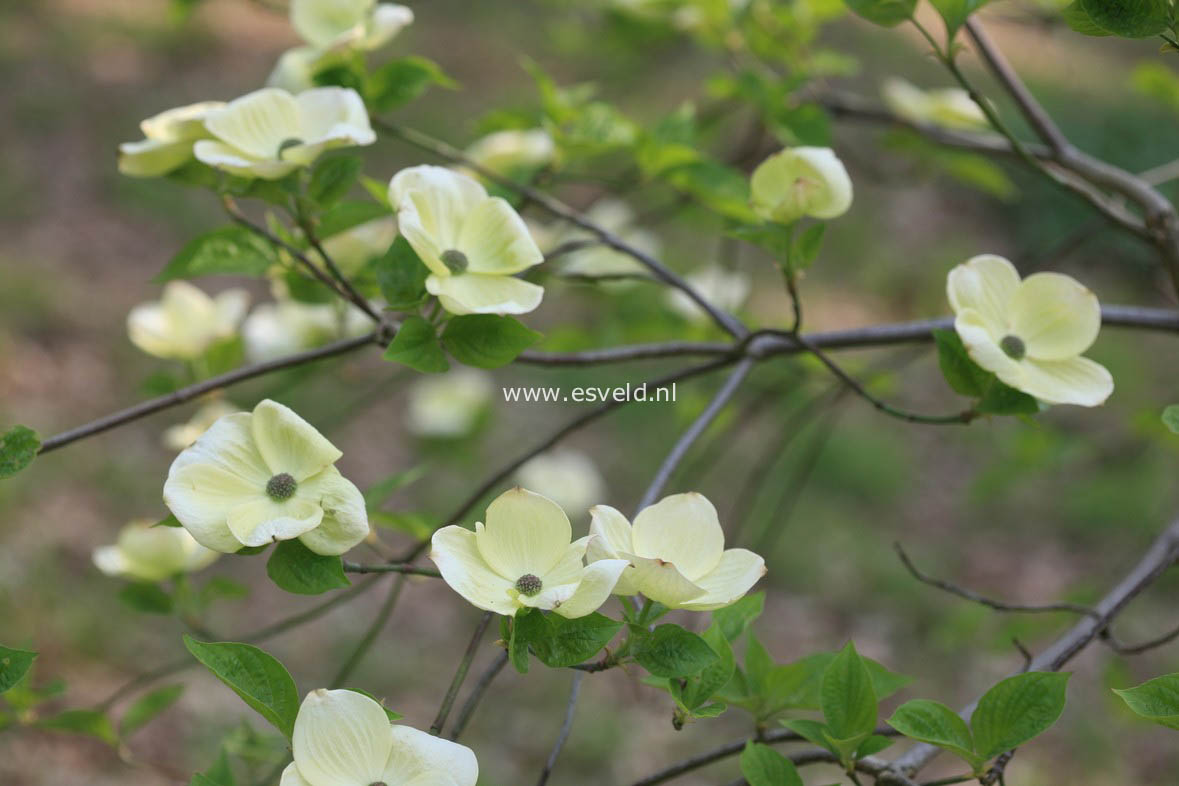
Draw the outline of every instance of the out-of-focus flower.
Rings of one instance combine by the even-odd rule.
[[[954,88],[923,90],[902,79],[891,78],[884,81],[881,88],[881,95],[886,105],[894,114],[913,123],[938,126],[949,129],[976,130],[989,127],[989,123],[984,112],[965,90]]]
[[[166,447],[176,450],[181,450],[191,445],[215,422],[223,416],[239,411],[239,409],[223,399],[219,398],[209,401],[201,406],[187,422],[174,425],[167,428],[164,432],[162,440]]]
[[[517,479],[522,486],[533,489],[555,501],[570,515],[581,515],[595,501],[604,495],[604,480],[593,462],[586,454],[570,449],[558,449],[535,457],[520,467],[517,473]]]
[[[535,169],[545,166],[553,161],[556,151],[554,141],[547,131],[538,128],[526,130],[505,130],[492,133],[477,140],[465,150],[467,158],[484,168],[501,175],[507,176],[523,169]]]
[[[505,199],[490,196],[481,184],[467,176],[438,166],[418,166],[400,171],[389,184],[390,203],[396,208],[399,230],[431,272],[426,281],[427,292],[436,295],[444,308],[454,314],[483,313],[518,314],[534,311],[543,297],[543,288],[513,276],[543,261],[543,257],[522,219]]]
[[[607,276],[650,275],[648,271],[635,257],[599,243],[561,255],[560,261],[561,271],[566,274],[592,277],[597,276]],[[635,224],[635,214],[626,203],[615,199],[605,198],[595,202],[584,215],[587,220],[617,236],[629,245],[654,257],[658,257],[661,250],[661,243],[658,235]],[[550,250],[566,242],[589,241],[597,240],[594,236],[582,230],[574,229],[560,234],[552,241]],[[621,280],[613,283],[622,284],[635,283]]]
[[[724,607],[740,599],[767,572],[762,557],[746,549],[724,549],[724,535],[715,508],[703,495],[694,492],[671,495],[642,510],[631,525],[623,514],[611,507],[602,505],[592,508],[591,540],[587,556],[592,567],[599,560],[627,559],[630,563],[614,590],[615,594],[630,595],[638,592],[669,607],[700,611]]]
[[[168,110],[141,122],[140,126],[145,138],[140,141],[120,144],[118,150],[118,169],[122,174],[138,177],[155,177],[167,174],[192,159],[194,142],[211,136],[205,126],[205,119],[210,112],[222,108],[225,103],[208,101]]]
[[[292,740],[293,762],[283,771],[279,786],[475,786],[478,776],[478,764],[474,753],[467,747],[404,725],[391,724],[385,710],[373,699],[355,691],[319,689],[306,695],[296,717]]]
[[[413,11],[404,5],[377,2],[373,0],[291,0],[290,9],[291,24],[308,45],[287,50],[280,58],[268,81],[268,85],[296,92],[312,87],[314,75],[320,64],[332,56],[352,51],[370,51],[380,48],[414,20]]]
[[[1036,273],[1022,280],[1010,261],[995,255],[979,255],[952,269],[947,280],[947,295],[956,317],[955,328],[971,358],[981,367],[996,374],[1002,382],[1049,404],[1101,405],[1113,391],[1113,379],[1107,369],[1082,355],[1095,341],[1101,325],[1100,305],[1094,294],[1070,276],[1052,272]]]
[[[153,526],[156,522],[144,518],[131,521],[121,529],[115,544],[96,548],[93,553],[93,562],[104,574],[147,582],[158,582],[180,574],[198,571],[208,566],[220,556],[218,552],[208,549],[196,542],[186,530],[172,526]]]
[[[753,209],[764,220],[787,224],[805,216],[823,219],[835,218],[846,212],[852,204],[853,192],[851,180],[844,166],[831,149],[823,147],[796,147],[782,150],[763,161],[753,173],[751,183]]]
[[[735,311],[743,305],[751,292],[751,282],[747,274],[712,265],[701,269],[685,276],[685,281],[703,296],[705,300],[725,312]],[[666,294],[668,304],[678,313],[687,319],[703,321],[709,318],[694,300],[678,289],[669,289]]]
[[[160,301],[141,304],[131,309],[126,320],[130,340],[144,352],[160,358],[189,360],[200,356],[215,342],[231,337],[235,334],[248,306],[249,296],[245,290],[230,289],[211,297],[193,285],[183,281],[173,281],[165,285]]]
[[[605,602],[628,563],[625,559],[603,559],[587,567],[582,563],[590,536],[571,542],[571,526],[567,516],[556,503],[536,493],[518,488],[503,493],[486,508],[486,525],[477,522],[475,532],[453,524],[434,532],[430,556],[450,586],[475,607],[509,616],[526,607],[551,610],[569,619],[591,614]]]
[[[254,308],[243,324],[242,333],[247,357],[253,362],[269,360],[326,344],[334,340],[362,335],[372,329],[372,323],[366,314],[354,305],[335,303],[311,304],[285,299],[272,303],[263,303]]]
[[[397,235],[396,222],[392,216],[384,216],[361,224],[327,238],[322,242],[323,248],[345,275],[352,276],[360,272],[368,262],[385,254],[393,243]]]
[[[407,410],[407,426],[415,434],[431,437],[458,437],[469,433],[490,401],[493,391],[492,379],[487,373],[464,367],[459,367],[445,374],[424,376],[410,388]]]
[[[245,546],[261,546],[271,542],[299,538],[310,550],[323,555],[342,554],[361,541],[370,531],[363,496],[333,465],[343,454],[304,419],[282,404],[264,399],[251,413],[241,412],[222,417],[173,461],[164,488],[164,503],[199,543],[218,552],[233,553]]]
[[[208,165],[237,175],[267,179],[279,179],[300,167],[309,166],[326,150],[340,147],[372,144],[375,139],[363,101],[352,88],[326,87],[307,90],[296,95],[272,86],[249,93],[206,115],[204,124],[213,138],[197,141],[193,149],[196,158]]]

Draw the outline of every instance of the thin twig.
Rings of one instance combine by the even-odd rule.
[[[489,611],[483,614],[460,662],[436,716],[429,730],[432,735],[439,735],[442,730],[459,691],[478,649],[480,643],[494,615]]]
[[[329,684],[330,688],[335,689],[341,687],[350,677],[376,641],[389,619],[398,601],[406,580],[405,574],[401,574],[393,581],[386,597],[372,623],[358,643],[353,651],[337,672]]]
[[[506,648],[499,651],[493,661],[481,675],[461,708],[448,736],[451,741],[457,741],[466,727],[486,692],[498,674],[503,670],[509,659],[509,654]]]
[[[310,222],[302,219],[300,225],[309,242],[321,258],[330,273],[344,292],[347,299],[375,322],[381,323],[381,316],[372,306],[353,286],[323,246]]]
[[[397,573],[405,575],[414,575],[441,578],[441,573],[436,570],[418,566],[404,562],[399,562],[376,564],[363,564],[347,561],[343,563],[343,570],[347,573],[363,574],[376,573]]]
[[[574,715],[580,693],[582,682],[585,676],[584,672],[576,672],[573,677],[572,684],[562,724],[556,741],[547,758],[543,769],[538,778],[536,786],[545,786],[556,764],[558,758],[571,732]]]

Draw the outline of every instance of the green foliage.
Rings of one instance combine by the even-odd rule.
[[[1002,383],[994,374],[979,367],[970,357],[958,334],[953,330],[935,330],[933,335],[937,345],[939,364],[943,375],[952,389],[960,394],[978,398],[974,409],[981,414],[1013,415],[1032,414],[1039,412],[1039,406],[1035,398]]]
[[[141,728],[167,709],[180,698],[186,688],[183,684],[175,684],[162,687],[151,692],[136,701],[124,714],[119,723],[119,735],[125,738]]]
[[[1129,38],[1141,38],[1153,36],[1163,32],[1171,25],[1171,9],[1168,0],[1076,0],[1095,26],[1118,36]]]
[[[341,557],[320,555],[310,550],[299,539],[281,541],[275,548],[267,562],[266,571],[271,580],[281,589],[295,594],[314,595],[351,585],[344,572]]]
[[[336,203],[320,215],[317,230],[318,236],[323,240],[368,222],[391,214],[388,206],[377,202],[347,200]]]
[[[183,527],[179,521],[175,516],[176,515],[170,513],[168,516],[152,525],[153,528],[158,527],[165,527],[178,528]]]
[[[1162,421],[1172,433],[1179,434],[1179,405],[1169,405],[1163,411],[1161,418]]]
[[[878,704],[869,670],[850,641],[824,671],[820,687],[820,707],[826,722],[825,734],[830,746],[845,763],[850,761],[856,750],[871,734],[875,727],[878,713]]]
[[[37,432],[24,426],[18,425],[12,427],[0,437],[0,479],[11,477],[31,464],[41,447],[41,441]]]
[[[16,649],[0,646],[0,693],[5,693],[19,683],[29,671],[38,653],[30,651]]]
[[[895,26],[911,18],[916,6],[916,0],[845,0],[849,8],[858,15],[870,21],[883,26],[890,27]]]
[[[390,309],[397,311],[411,311],[425,301],[427,295],[425,284],[429,271],[403,236],[399,235],[385,255],[374,263],[374,268],[377,282]]]
[[[419,316],[410,316],[405,319],[383,356],[387,360],[401,363],[421,372],[430,373],[438,373],[446,371],[450,366],[440,343],[434,327],[431,323]]]
[[[980,9],[989,0],[931,0],[931,2],[945,23],[947,31],[947,41],[952,41],[958,31],[965,23],[971,14]]]
[[[207,232],[188,242],[153,280],[156,284],[178,279],[189,279],[210,275],[239,275],[251,277],[261,277],[275,261],[271,250],[262,239],[245,227],[232,225]]]
[[[1114,689],[1114,691],[1134,713],[1155,723],[1173,729],[1179,729],[1179,673],[1160,676],[1135,687],[1126,689]]]
[[[766,745],[750,741],[746,745],[740,757],[740,770],[749,786],[803,786],[803,782],[793,763],[784,756]]]
[[[166,615],[172,613],[174,606],[174,598],[157,584],[136,582],[128,584],[122,588],[118,594],[118,599],[130,608],[143,613]]]
[[[472,314],[455,317],[449,321],[441,337],[442,346],[457,360],[467,365],[482,368],[497,368],[512,362],[521,352],[541,339],[541,334],[528,328],[512,317],[489,314]]]
[[[1065,707],[1067,685],[1070,675],[1054,672],[1026,672],[1003,680],[986,692],[980,699],[971,719],[971,726],[974,737],[976,753],[985,760],[1023,744],[1043,732],[1056,722]]]
[[[254,646],[237,642],[205,643],[186,635],[183,643],[193,656],[269,722],[290,739],[298,709],[298,694],[294,681],[283,665],[274,657]]]
[[[1094,22],[1078,0],[1074,0],[1061,11],[1061,15],[1067,26],[1076,32],[1086,35],[1097,37],[1105,37],[1113,34],[1101,27]]]
[[[719,656],[704,638],[673,624],[662,624],[649,633],[632,625],[632,636],[640,636],[634,646],[634,656],[637,662],[653,676],[671,678],[688,677],[699,673],[718,660]]]
[[[944,704],[935,701],[918,699],[909,701],[899,707],[886,722],[906,737],[940,747],[962,757],[976,773],[985,761],[975,754],[973,737],[965,721]]]
[[[118,738],[113,725],[106,714],[98,711],[86,709],[78,709],[64,711],[58,714],[42,720],[37,723],[38,727],[44,729],[78,734],[95,738],[109,745],[113,746],[117,744]]]
[[[393,473],[369,487],[363,493],[367,509],[371,511],[381,506],[395,493],[421,479],[426,473],[429,467],[425,463],[411,468]]]
[[[764,611],[765,597],[765,591],[759,591],[746,595],[736,602],[726,607],[714,610],[712,614],[712,621],[714,626],[718,627],[726,639],[730,642],[736,641]]]
[[[363,160],[357,155],[336,155],[321,158],[312,168],[310,180],[307,187],[307,196],[313,200],[322,208],[332,206],[345,196],[360,175]]]
[[[419,97],[431,86],[453,89],[459,85],[443,71],[439,65],[426,58],[418,56],[408,56],[386,63],[370,75],[365,86],[366,102],[373,112],[383,112],[395,109]]]
[[[527,653],[529,649],[545,665],[554,668],[563,668],[583,663],[601,651],[621,629],[623,624],[596,612],[576,619],[568,619],[556,614],[544,614],[536,610],[518,613],[513,620],[513,627],[509,644],[514,663],[521,672],[526,672]],[[520,670],[521,658],[525,668]]]

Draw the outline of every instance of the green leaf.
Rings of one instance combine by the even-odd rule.
[[[1132,711],[1142,717],[1172,729],[1179,729],[1179,674],[1168,674],[1150,680],[1136,687],[1125,689],[1114,689],[1115,693],[1123,700]]]
[[[803,782],[793,763],[784,756],[766,745],[749,741],[740,757],[740,767],[741,773],[750,786],[803,786]]]
[[[30,651],[9,648],[0,646],[0,693],[4,693],[19,683],[29,671],[38,653]]]
[[[909,701],[899,707],[886,722],[899,732],[908,738],[938,746],[959,756],[968,762],[976,772],[984,760],[974,754],[973,739],[965,721],[944,704],[935,701],[918,699]]]
[[[1167,0],[1078,0],[1091,22],[1099,28],[1119,36],[1130,38],[1140,38],[1149,37],[1160,33],[1167,29],[1171,21],[1171,9]]]
[[[409,535],[417,540],[427,540],[437,528],[438,524],[436,520],[424,514],[408,512],[370,511],[369,516],[370,522],[376,525]]]
[[[267,574],[278,587],[290,593],[306,595],[314,595],[351,585],[344,572],[341,557],[320,555],[310,550],[299,539],[281,541],[275,548],[267,562]]]
[[[105,714],[94,710],[79,709],[65,711],[59,714],[40,721],[37,726],[44,729],[80,734],[94,737],[112,746],[117,744],[117,736],[110,720]]]
[[[541,334],[528,328],[512,317],[487,314],[473,314],[454,317],[447,325],[442,335],[442,345],[451,355],[464,364],[481,368],[496,368],[510,363],[525,349],[541,339]]]
[[[403,715],[392,710],[385,706],[383,699],[379,698],[371,693],[362,689],[353,688],[352,690],[368,697],[380,705],[390,722],[395,722],[402,719]]]
[[[119,726],[119,735],[125,738],[144,726],[178,700],[185,690],[185,686],[181,683],[162,687],[147,694],[131,705],[121,719]]]
[[[896,741],[892,738],[874,734],[865,739],[855,751],[855,758],[859,759],[867,756],[871,756],[890,747]]]
[[[313,167],[307,190],[308,196],[324,208],[334,205],[345,195],[356,181],[361,171],[362,161],[358,155],[337,155],[321,158]]]
[[[152,525],[152,528],[159,527],[167,527],[178,528],[183,526],[181,524],[174,514],[169,514],[168,516]]]
[[[397,108],[417,98],[431,85],[452,89],[457,88],[457,83],[444,72],[439,65],[426,58],[418,56],[408,56],[389,62],[369,75],[366,85],[367,101],[372,112],[384,112]]]
[[[872,22],[883,26],[890,27],[897,25],[911,18],[916,6],[916,0],[846,0],[847,5],[854,13]]]
[[[1003,680],[986,692],[981,698],[972,716],[971,725],[974,737],[976,753],[985,760],[1025,743],[1047,729],[1056,722],[1065,707],[1067,682],[1071,675],[1054,672],[1026,672]]]
[[[1170,405],[1164,409],[1161,417],[1162,421],[1172,433],[1179,434],[1179,405]]]
[[[144,583],[130,583],[123,587],[118,594],[119,600],[132,609],[144,613],[165,615],[171,613],[174,607],[173,597],[156,584]]]
[[[820,705],[831,734],[839,740],[849,740],[866,736],[872,732],[876,725],[878,710],[877,700],[873,687],[871,674],[850,641],[834,659],[824,672],[820,689]]]
[[[154,283],[162,283],[177,279],[189,279],[209,275],[240,275],[254,277],[261,277],[273,263],[274,259],[270,249],[264,241],[247,228],[234,225],[217,229],[199,236],[188,243],[172,259],[160,274],[155,277]]]
[[[635,658],[639,664],[655,677],[685,677],[699,673],[717,660],[718,656],[703,638],[675,624],[665,624],[657,627],[651,633],[640,640],[635,651]]]
[[[979,367],[970,357],[959,335],[953,329],[940,329],[932,332],[937,347],[939,364],[943,375],[950,386],[954,391],[965,396],[980,397],[990,382],[988,372]]]
[[[404,321],[384,354],[386,360],[398,362],[425,373],[438,373],[446,371],[450,366],[440,344],[433,325],[420,316],[409,316]]]
[[[317,228],[317,234],[320,239],[325,239],[376,219],[390,215],[390,211],[387,205],[366,201],[344,201],[336,204],[321,214]]]
[[[387,477],[371,486],[363,492],[366,507],[371,510],[379,507],[383,504],[396,492],[422,478],[426,473],[429,467],[425,464],[420,464],[414,467],[393,473]]]
[[[527,673],[529,669],[529,645],[531,640],[542,637],[547,629],[546,622],[541,612],[530,608],[519,610],[510,623],[510,635],[508,641],[508,649],[511,662],[518,672],[522,674]]]
[[[716,661],[704,668],[699,674],[687,679],[681,693],[681,702],[684,707],[695,714],[708,703],[711,698],[729,682],[735,671],[735,660],[731,647],[720,626],[715,621],[702,636],[718,657]]]
[[[808,719],[786,719],[781,721],[783,726],[800,735],[803,739],[838,754],[831,745],[827,727],[819,721]]]
[[[41,441],[37,432],[22,425],[18,425],[11,428],[0,437],[0,479],[11,477],[26,468],[35,458],[41,447]]]
[[[236,781],[224,746],[220,751],[217,760],[214,765],[203,773],[193,777],[200,777],[205,779],[204,783],[210,783],[216,786],[236,786]]]
[[[1073,1],[1061,11],[1062,18],[1068,27],[1074,31],[1086,35],[1100,37],[1110,36],[1111,33],[1093,22],[1078,0]]]
[[[411,311],[421,304],[426,298],[425,282],[430,272],[403,236],[399,235],[385,254],[374,263],[374,272],[379,287],[390,309],[397,311]]]
[[[959,29],[965,23],[969,16],[986,4],[990,0],[931,0],[932,4],[942,17],[947,29],[947,41],[951,42]]]
[[[189,783],[189,786],[226,786],[222,782],[213,779],[201,773],[195,773],[192,777]]]
[[[978,412],[986,414],[1009,415],[1034,414],[1039,412],[1039,404],[1033,396],[1010,387],[1000,381],[996,377],[990,384],[976,406]]]
[[[729,606],[714,610],[711,618],[713,624],[718,626],[727,640],[731,642],[737,640],[764,611],[765,591],[759,591],[747,595]]]
[[[290,739],[299,703],[295,683],[283,665],[274,657],[254,646],[237,642],[205,643],[185,634],[184,643],[190,653],[250,706]]]
[[[811,267],[818,256],[821,249],[826,227],[825,223],[817,223],[810,226],[793,240],[791,245],[790,264],[792,270],[797,272]]]
[[[595,612],[589,615],[574,619],[567,619],[556,614],[537,615],[544,624],[531,633],[528,642],[537,658],[547,666],[555,668],[569,667],[586,661],[602,650],[614,637],[622,627],[622,623]]]

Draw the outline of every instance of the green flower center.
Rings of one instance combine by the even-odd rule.
[[[451,249],[443,252],[440,256],[441,262],[454,274],[460,274],[466,271],[469,265],[468,257],[462,252],[456,249]]]
[[[266,492],[274,501],[284,501],[290,498],[295,492],[297,487],[297,483],[293,477],[287,473],[279,473],[270,478],[266,485]]]
[[[522,594],[529,597],[537,595],[542,589],[543,585],[541,579],[533,574],[524,574],[515,582],[515,588]]]
[[[1000,340],[999,345],[1003,352],[1011,358],[1015,360],[1020,360],[1026,355],[1026,346],[1022,339],[1014,335],[1007,335]]]
[[[383,782],[379,781],[378,782],[374,782],[369,786],[388,786]]]
[[[304,141],[298,138],[287,138],[280,143],[276,152],[276,157],[282,161],[284,150],[304,144]]]

